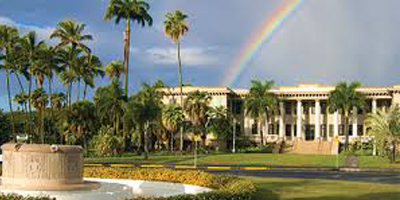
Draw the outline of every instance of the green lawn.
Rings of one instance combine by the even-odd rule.
[[[307,155],[285,154],[252,153],[241,154],[224,154],[202,155],[198,156],[198,164],[203,165],[211,164],[244,165],[271,165],[294,166],[332,167],[336,167],[339,158],[339,163],[342,167],[346,156],[322,155]],[[93,158],[86,158],[85,161],[91,163],[104,163],[102,162],[115,163],[152,164],[193,164],[193,155],[176,156],[172,155],[164,156],[150,156],[149,160],[144,160],[142,156],[131,156],[133,155],[125,157]],[[400,167],[400,161],[396,164],[390,164],[388,159],[384,157],[366,156],[359,156],[360,167]]]
[[[400,200],[400,186],[398,185],[382,184],[357,182],[343,181],[313,180],[286,178],[265,178],[247,177],[257,183],[259,189],[256,200],[337,200]]]

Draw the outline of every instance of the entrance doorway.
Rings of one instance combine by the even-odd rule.
[[[314,140],[315,136],[315,126],[313,125],[306,125],[305,128],[305,140],[307,141]]]

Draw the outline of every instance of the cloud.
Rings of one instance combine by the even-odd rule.
[[[210,65],[215,64],[219,61],[215,55],[215,51],[218,47],[212,46],[204,48],[198,47],[193,47],[185,48],[181,49],[181,55],[183,64],[192,66],[201,65]],[[173,64],[177,63],[177,52],[176,48],[168,48],[156,47],[145,50],[147,61],[152,62],[158,64]]]
[[[46,26],[44,27],[32,25],[21,23],[19,23],[7,17],[1,16],[0,17],[0,24],[2,24],[15,27],[16,28],[23,34],[31,31],[35,31],[36,32],[39,39],[48,41],[51,34],[54,30],[56,28]]]

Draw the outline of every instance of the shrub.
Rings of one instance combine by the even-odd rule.
[[[121,147],[123,142],[123,138],[119,136],[114,135],[114,129],[108,126],[100,128],[99,132],[93,139],[93,144],[95,151],[96,149],[95,154],[99,156],[107,156],[116,155],[119,151]]]
[[[0,200],[55,200],[55,198],[45,197],[36,197],[26,196],[26,197],[21,195],[13,194],[0,194]]]
[[[85,168],[84,173],[84,177],[99,178],[130,179],[137,180],[164,181],[188,184],[211,188],[211,189],[215,189],[211,192],[203,193],[195,195],[186,194],[168,197],[152,197],[148,198],[138,197],[134,200],[150,199],[148,200],[251,200],[253,195],[256,191],[256,187],[253,182],[238,177],[225,175],[216,175],[199,171],[182,171],[167,169],[134,169],[112,168]]]

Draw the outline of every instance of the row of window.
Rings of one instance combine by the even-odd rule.
[[[296,135],[296,124],[286,124],[285,129],[285,135],[287,136],[291,136],[293,131],[293,135]],[[268,128],[269,128],[268,134],[273,135],[278,135],[279,133],[279,124],[270,124]],[[305,132],[310,133],[315,133],[315,125],[305,125]],[[321,136],[326,136],[327,134],[328,129],[326,124],[322,124],[324,125],[321,125],[320,130]],[[252,124],[252,133],[253,135],[258,134],[258,126],[256,123]],[[344,135],[344,131],[345,129],[344,125],[339,125],[338,132],[339,130],[339,135]],[[364,127],[363,125],[357,125],[357,130],[358,134],[362,134],[364,130],[363,131]],[[329,136],[333,136],[334,134],[334,125],[329,125]],[[353,135],[353,126],[349,125],[348,130],[349,136]]]

